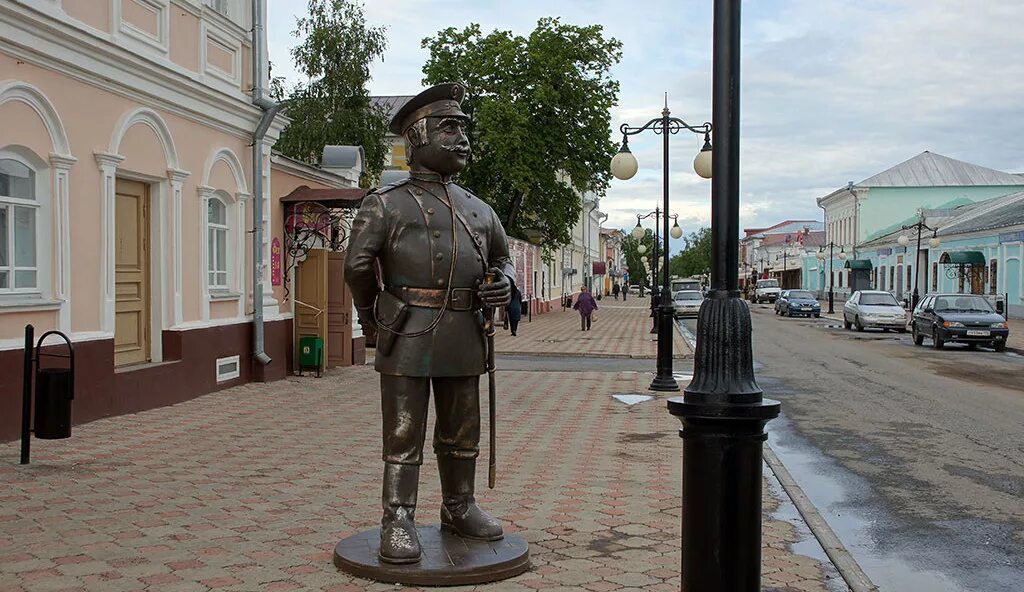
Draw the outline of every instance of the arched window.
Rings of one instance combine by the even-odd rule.
[[[211,291],[228,291],[230,286],[228,276],[229,262],[230,228],[228,222],[228,209],[224,201],[217,197],[211,197],[208,201],[207,228],[207,238],[208,286]]]
[[[20,158],[13,158],[5,152],[0,152],[0,292],[39,292],[42,279],[40,265],[44,258],[40,256],[39,236],[48,234],[38,226],[45,217],[40,214],[41,204],[37,182],[37,172],[28,162]]]

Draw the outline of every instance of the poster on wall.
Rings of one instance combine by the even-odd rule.
[[[272,241],[271,246],[271,282],[273,286],[280,286],[282,283],[282,252],[281,243],[279,239],[275,237]]]

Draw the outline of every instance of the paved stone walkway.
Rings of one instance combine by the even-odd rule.
[[[657,352],[656,336],[650,333],[651,325],[649,299],[632,298],[624,302],[607,297],[598,302],[599,309],[594,313],[591,331],[580,331],[580,315],[572,309],[558,310],[533,317],[532,323],[524,319],[520,324],[517,336],[513,337],[509,331],[499,328],[496,335],[496,349],[497,353],[537,355],[582,355],[600,357],[656,358]],[[692,355],[692,351],[678,332],[674,332],[674,342],[673,351],[676,358],[683,358]]]
[[[17,466],[17,443],[0,446],[0,591],[264,591],[309,590],[338,592],[392,590],[397,587],[355,579],[335,570],[330,555],[336,541],[379,522],[380,443],[378,378],[369,366],[331,371],[322,378],[305,377],[237,387],[174,406],[77,426],[70,440],[34,442],[32,465]],[[507,372],[500,372],[500,448],[498,489],[486,491],[484,470],[479,471],[481,504],[530,541],[534,569],[507,582],[458,590],[519,591],[675,591],[679,589],[681,444],[662,397],[628,407],[610,396],[617,393],[645,393],[650,374],[634,372]],[[792,524],[765,516],[764,591],[826,591],[831,566],[789,551],[797,536]],[[429,454],[422,471],[419,518],[422,523],[436,522],[440,499],[434,459]],[[779,501],[766,492],[766,512]]]

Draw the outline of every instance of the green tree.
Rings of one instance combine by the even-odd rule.
[[[622,58],[621,41],[604,37],[602,26],[573,26],[552,18],[541,18],[533,32],[526,37],[499,30],[484,35],[476,23],[461,30],[447,28],[421,43],[431,54],[424,68],[424,83],[461,82],[468,87],[463,109],[470,117],[468,131],[474,152],[469,165],[460,175],[460,182],[493,206],[511,235],[525,238],[525,231],[540,233],[551,244],[566,244],[582,209],[580,193],[590,191],[603,196],[610,178],[609,162],[617,147],[609,140],[610,110],[617,102],[619,83],[610,77],[609,69]]]
[[[309,16],[298,19],[293,35],[302,41],[290,51],[296,67],[308,79],[289,90],[277,79],[271,89],[286,102],[285,113],[292,123],[283,131],[274,149],[288,156],[310,163],[318,163],[325,145],[357,145],[363,147],[365,158],[362,182],[364,186],[375,181],[383,168],[389,148],[385,135],[387,131],[386,108],[372,105],[367,88],[370,77],[369,65],[373,60],[382,56],[387,44],[384,27],[372,27],[367,24],[361,3],[356,0],[309,0]]]
[[[711,233],[709,228],[704,227],[684,237],[684,249],[670,258],[670,268],[672,275],[683,277],[699,276],[710,272],[712,250]]]
[[[645,228],[645,235],[638,241],[628,231],[622,242],[622,247],[629,273],[629,284],[651,287],[651,279],[642,262],[642,257],[646,256],[650,262],[651,270],[655,270],[655,261],[657,265],[660,279],[661,275],[662,252],[661,244],[655,240],[655,236],[652,230]],[[646,248],[645,252],[640,254],[638,248],[642,243]]]

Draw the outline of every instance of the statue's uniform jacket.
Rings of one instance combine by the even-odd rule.
[[[353,222],[345,268],[346,280],[352,291],[354,303],[363,316],[372,307],[380,290],[376,270],[378,260],[385,290],[404,287],[440,290],[447,289],[453,254],[455,259],[452,288],[471,289],[474,302],[477,289],[488,268],[495,267],[514,279],[506,234],[497,216],[489,205],[458,185],[414,178],[380,188],[366,196]],[[485,373],[485,341],[480,310],[446,310],[435,329],[419,336],[402,336],[428,329],[439,313],[439,309],[409,306],[407,317],[388,355],[377,354],[374,368],[383,375],[418,377],[478,376]],[[449,197],[456,212],[454,245],[452,229],[452,214],[447,202]]]

